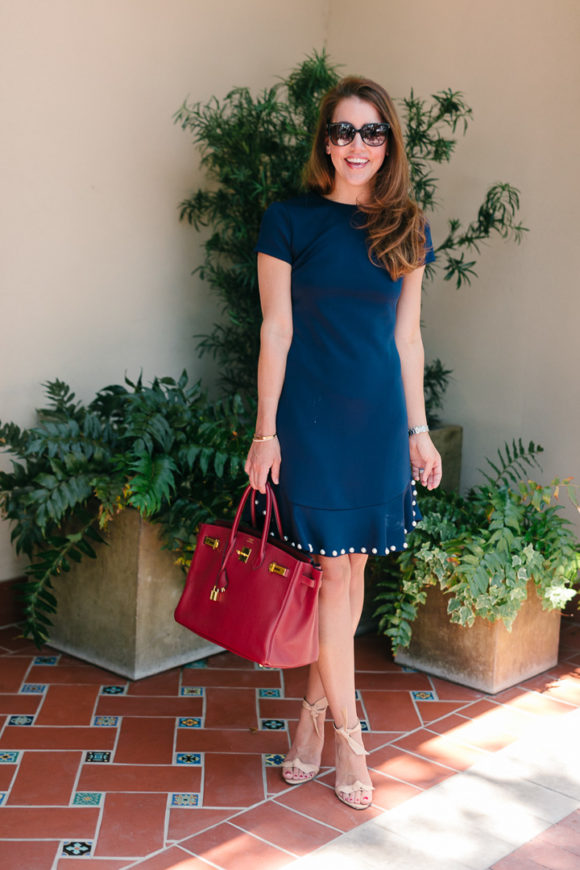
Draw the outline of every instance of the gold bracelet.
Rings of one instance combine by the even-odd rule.
[[[253,438],[253,442],[262,442],[271,440],[277,437],[277,433],[275,433],[271,435],[258,435],[254,434]]]

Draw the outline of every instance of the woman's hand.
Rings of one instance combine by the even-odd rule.
[[[261,442],[252,442],[244,468],[249,477],[250,485],[262,493],[266,493],[266,483],[270,470],[273,483],[278,484],[281,459],[281,453],[278,438]]]
[[[412,472],[414,479],[426,486],[429,491],[440,485],[442,474],[442,462],[441,457],[434,445],[428,433],[425,432],[409,436],[410,446],[410,455]]]

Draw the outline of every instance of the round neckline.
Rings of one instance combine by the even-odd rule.
[[[353,209],[358,209],[358,204],[354,203],[347,203],[331,199],[321,194],[315,192],[315,195],[326,202],[330,203],[334,205],[345,207]]]

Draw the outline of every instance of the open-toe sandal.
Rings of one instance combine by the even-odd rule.
[[[351,784],[335,784],[335,793],[338,799],[346,805],[356,810],[363,810],[369,807],[372,802],[372,793],[374,787],[357,780]],[[354,727],[348,728],[345,726],[338,728],[334,725],[335,733],[345,739],[352,752],[358,756],[368,755],[362,744],[353,739],[352,734],[361,732],[361,725],[359,721]],[[342,795],[351,795],[359,791],[362,792],[361,799],[359,803],[352,802]]]
[[[309,781],[319,773],[320,765],[304,762],[298,757],[296,757],[290,761],[285,759],[282,763],[282,776],[285,782],[291,785],[298,784]],[[325,713],[328,706],[327,699],[324,697],[311,705],[305,698],[302,702],[302,707],[309,711],[315,732],[318,737],[321,736],[318,724],[318,716]],[[294,769],[298,769],[305,775],[301,778],[295,779],[288,776],[289,772]]]

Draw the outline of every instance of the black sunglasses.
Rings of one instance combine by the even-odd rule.
[[[363,142],[368,146],[377,147],[385,144],[390,126],[387,122],[364,124],[361,128],[357,129],[350,123],[346,122],[327,123],[327,129],[329,138],[332,143],[337,146],[345,146],[349,144],[354,140],[356,133],[360,133]]]

